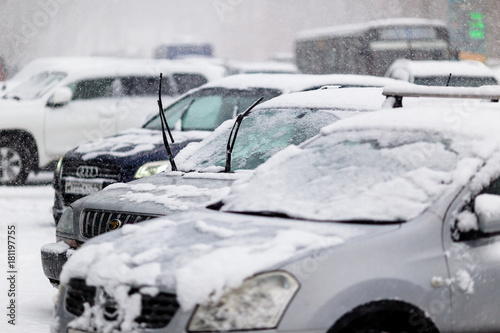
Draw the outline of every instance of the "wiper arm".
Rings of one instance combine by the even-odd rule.
[[[158,94],[158,99],[159,113],[161,122],[162,130],[162,134],[164,145],[167,151],[167,155],[171,165],[171,170],[173,171],[177,171],[177,168],[175,163],[174,158],[169,145],[167,137],[165,133],[165,126],[172,142],[174,144],[174,140],[166,119],[166,117],[163,110],[162,100],[161,95],[162,73],[160,73],[160,78]]]
[[[247,116],[256,105],[261,102],[264,97],[261,97],[256,101],[242,113],[237,116],[234,124],[231,130],[227,144],[226,151],[226,159],[225,168],[224,172],[229,173],[231,170],[231,161],[232,153],[237,135],[243,118]]]

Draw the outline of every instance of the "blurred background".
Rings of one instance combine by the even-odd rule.
[[[460,49],[470,53],[481,54],[483,60],[500,58],[500,1],[496,0],[167,0],[0,0],[0,37],[2,48],[0,53],[8,76],[31,60],[39,57],[56,56],[87,56],[154,57],[155,48],[164,43],[195,42],[212,43],[214,56],[222,58],[255,61],[263,61],[273,58],[289,59],[293,54],[295,36],[300,30],[396,17],[414,17],[438,19],[447,23],[451,32],[452,42]]]

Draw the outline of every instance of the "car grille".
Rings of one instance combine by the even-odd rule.
[[[79,167],[88,167],[97,168],[99,172],[95,173],[90,174],[84,178],[90,179],[95,178],[102,178],[117,181],[119,181],[121,172],[121,167],[114,165],[104,165],[101,164],[97,165],[63,165],[63,172],[62,177],[72,177],[81,178],[77,172]]]
[[[96,292],[96,287],[87,286],[84,280],[80,279],[71,279],[69,283],[65,301],[65,307],[67,311],[77,316],[81,316],[84,311],[84,303],[88,303],[90,306],[94,306],[94,299]]]
[[[141,314],[134,319],[142,328],[155,329],[164,327],[168,324],[175,314],[179,307],[175,294],[161,292],[154,296],[141,294]],[[80,279],[71,279],[69,284],[65,303],[65,307],[67,311],[77,316],[81,316],[84,311],[84,302],[92,306],[95,304],[94,298],[96,297],[97,288],[86,285],[84,280]],[[106,316],[106,313],[118,313],[118,304],[108,295],[106,303],[102,305],[107,308],[103,308],[104,318],[111,321],[115,320],[117,316]],[[134,288],[129,293],[129,295],[139,293],[138,289]]]
[[[109,222],[115,220],[120,220],[122,225],[139,223],[159,216],[160,215],[142,214],[115,212],[111,212],[96,210],[84,210],[80,218],[81,232],[84,237],[89,238],[102,234],[108,231]]]

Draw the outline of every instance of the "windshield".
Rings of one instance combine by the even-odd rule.
[[[497,85],[497,81],[492,77],[480,77],[458,76],[454,76],[452,75],[448,83],[448,76],[436,76],[414,77],[414,83],[419,85],[436,86],[445,86],[448,84],[448,86],[463,87],[477,87],[487,85]]]
[[[315,139],[302,149],[291,147],[283,151],[258,169],[252,179],[243,185],[233,187],[230,194],[225,198],[222,210],[246,213],[270,213],[297,218],[324,221],[376,221],[385,222],[406,221],[419,215],[434,202],[436,198],[451,187],[453,178],[452,173],[457,167],[459,156],[453,149],[450,142],[438,136],[417,132],[390,132],[364,131],[362,132],[341,132]]]
[[[336,116],[327,112],[311,109],[263,109],[253,112],[243,119],[236,139],[231,161],[231,170],[246,169],[253,169],[264,162],[278,151],[291,144],[296,145],[317,134],[321,128],[337,120]],[[199,171],[223,171],[226,160],[226,147],[231,129],[235,121],[229,120],[220,127],[215,132],[200,143],[194,151],[187,149],[179,154],[177,158],[181,170],[188,171],[194,170]]]
[[[32,77],[18,86],[12,89],[4,98],[10,98],[22,100],[30,100],[39,98],[52,88],[59,82],[66,77],[66,73],[58,72],[42,72]]]
[[[238,114],[244,111],[260,97],[264,97],[263,102],[280,94],[279,91],[272,89],[251,89],[247,90],[218,88],[208,88],[188,95],[166,108],[165,112],[169,126],[182,131],[196,130],[213,131],[226,120],[234,118]],[[161,130],[161,124],[159,116],[156,116],[147,123],[144,127],[150,129]]]

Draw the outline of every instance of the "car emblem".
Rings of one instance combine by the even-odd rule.
[[[99,175],[100,171],[99,167],[93,166],[79,166],[76,172],[76,176],[80,178],[97,178]]]
[[[116,230],[122,226],[122,221],[118,219],[114,219],[109,221],[107,227],[108,231]]]

